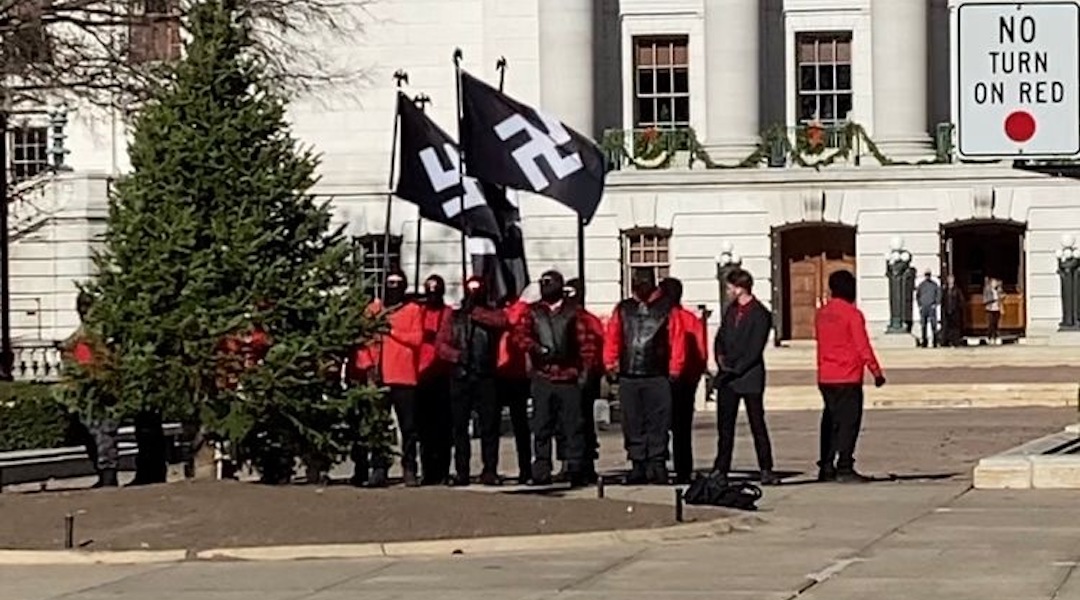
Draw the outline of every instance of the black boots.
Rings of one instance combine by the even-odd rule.
[[[761,485],[768,486],[780,485],[782,479],[778,476],[770,469],[766,469],[761,471],[759,480]]]
[[[666,463],[662,461],[656,461],[649,464],[646,474],[646,479],[650,485],[655,485],[664,486],[669,484],[669,474],[667,468]]]
[[[91,487],[94,489],[118,487],[117,469],[103,469],[98,472],[98,481]]]
[[[626,485],[643,485],[648,483],[648,476],[645,461],[634,461],[631,470],[626,479]]]
[[[375,488],[383,488],[387,487],[389,483],[387,470],[382,468],[377,468],[372,470],[370,478],[368,482],[368,487]]]

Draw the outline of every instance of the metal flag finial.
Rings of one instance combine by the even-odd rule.
[[[393,76],[396,82],[397,87],[400,88],[409,84],[409,77],[407,72],[402,69],[400,69],[395,72]]]
[[[453,61],[455,66],[459,66],[463,59],[463,51],[459,48],[455,48],[453,55]]]

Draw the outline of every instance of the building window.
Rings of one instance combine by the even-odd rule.
[[[624,274],[623,278],[625,295],[629,295],[632,278],[633,274],[639,270],[645,269],[653,271],[658,282],[670,275],[670,255],[669,246],[672,230],[653,228],[631,230],[623,232],[623,246],[622,263]]]
[[[9,139],[11,179],[15,181],[20,181],[32,178],[49,169],[48,156],[48,150],[49,132],[47,127],[19,127],[11,130]]]
[[[836,33],[800,33],[796,35],[797,91],[796,108],[799,124],[805,124],[816,121],[826,126],[835,126],[846,122],[853,105],[852,76],[852,36],[850,32]]]
[[[179,59],[181,55],[182,43],[180,35],[180,22],[176,0],[134,0],[132,6],[132,21],[129,27],[130,59],[133,63],[140,64],[150,62],[165,62]]]
[[[385,250],[386,240],[383,235],[371,234],[354,238],[353,243],[361,258],[363,267],[363,275],[365,279],[365,291],[369,298],[379,297],[385,281],[387,264]],[[400,269],[401,258],[402,236],[391,236],[389,247],[389,269]]]
[[[635,127],[643,129],[652,128],[684,128],[690,125],[689,69],[688,64],[688,38],[684,36],[672,37],[634,37],[635,101]]]

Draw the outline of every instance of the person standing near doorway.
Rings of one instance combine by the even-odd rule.
[[[861,424],[864,397],[862,384],[864,372],[868,370],[873,376],[876,388],[887,382],[869,341],[864,314],[855,306],[856,292],[856,278],[849,271],[836,271],[829,278],[830,300],[817,311],[815,323],[817,348],[817,380],[824,402],[820,430],[820,455],[818,480],[824,482],[860,483],[872,480],[854,470],[854,454]]]
[[[930,346],[931,342],[928,336],[932,336],[932,343],[935,348],[940,344],[938,329],[938,308],[941,303],[942,294],[940,286],[933,279],[932,273],[928,268],[924,274],[924,279],[916,288],[916,302],[920,313],[921,331],[921,347],[926,348]]]
[[[753,279],[750,273],[742,269],[734,269],[727,274],[726,283],[731,302],[722,318],[722,322],[715,338],[714,351],[719,371],[716,381],[718,420],[718,449],[714,467],[713,477],[725,482],[731,468],[737,419],[740,401],[745,403],[760,470],[760,480],[763,485],[774,485],[780,483],[773,471],[773,458],[764,409],[764,396],[766,377],[764,353],[772,326],[772,314],[752,295]]]
[[[999,342],[998,332],[1000,323],[1002,308],[1002,297],[1000,281],[988,276],[985,280],[983,294],[983,300],[988,321],[988,340],[989,344],[994,345]]]
[[[963,331],[965,299],[962,290],[956,285],[955,276],[951,274],[946,277],[946,285],[943,292],[942,313],[943,344],[947,346],[958,347],[963,344]]]

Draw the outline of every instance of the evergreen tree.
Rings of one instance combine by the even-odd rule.
[[[317,161],[311,151],[299,148],[285,121],[285,101],[268,86],[264,68],[252,53],[246,16],[229,0],[200,0],[190,13],[190,39],[171,79],[138,114],[130,150],[133,172],[118,182],[111,202],[103,249],[95,258],[98,274],[87,288],[97,299],[88,320],[110,345],[120,389],[118,410],[128,415],[148,410],[201,425],[204,431],[230,441],[238,458],[255,460],[266,480],[281,481],[288,477],[278,467],[297,457],[322,465],[341,456],[352,435],[342,425],[354,410],[369,418],[368,427],[383,434],[385,422],[372,417],[376,391],[366,388],[344,388],[338,375],[352,348],[370,337],[379,324],[363,315],[364,298],[361,266],[340,228],[330,229],[331,211],[307,192],[315,182]],[[250,348],[234,343],[258,328],[272,341],[267,352],[235,353]],[[386,444],[384,435],[368,442]]]

